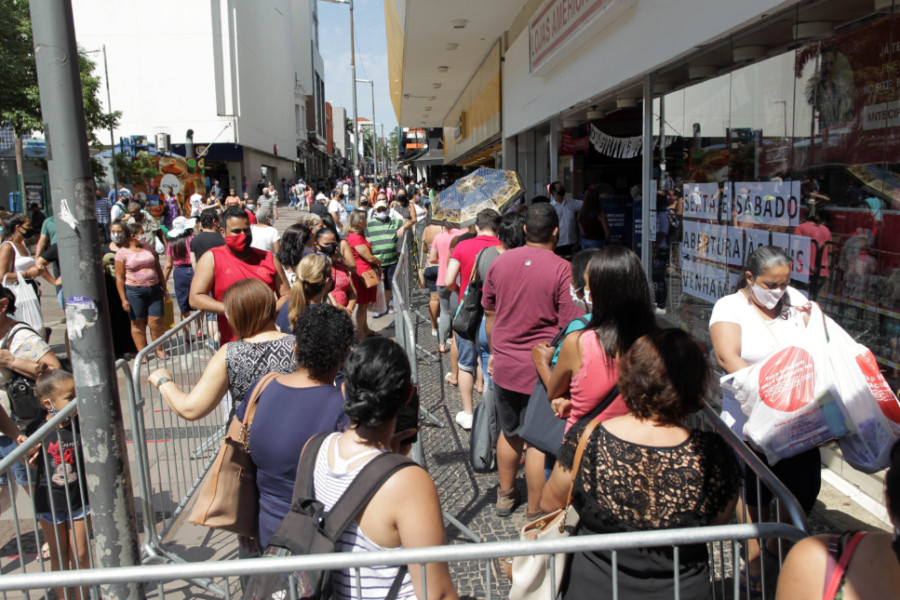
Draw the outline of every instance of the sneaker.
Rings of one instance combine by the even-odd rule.
[[[472,426],[473,418],[473,414],[460,411],[455,418],[456,423],[466,430],[471,430]]]
[[[496,514],[500,517],[508,517],[519,503],[519,496],[518,492],[514,487],[512,490],[506,491],[500,490],[498,486],[497,495]]]
[[[655,307],[654,310],[655,314],[660,315],[665,315],[666,313],[667,312],[665,308],[657,307]]]
[[[438,330],[436,329],[432,329],[431,332],[432,337],[437,337],[438,333]]]

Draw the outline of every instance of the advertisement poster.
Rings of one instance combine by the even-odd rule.
[[[155,177],[135,184],[134,189],[135,195],[143,194],[147,201],[148,209],[154,217],[159,218],[162,214],[163,209],[161,200],[166,188],[171,188],[184,214],[190,215],[189,197],[197,191],[205,195],[205,184],[202,159],[198,160],[192,158],[188,160],[179,156],[156,157],[157,165],[157,173]]]

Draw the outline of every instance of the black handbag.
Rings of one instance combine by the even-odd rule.
[[[35,395],[35,385],[33,380],[19,373],[13,371],[11,377],[4,387],[10,404],[11,416],[23,423],[28,423],[36,420],[43,415],[43,411]],[[9,344],[16,333],[26,329],[36,334],[32,328],[27,324],[16,322],[11,327],[0,345],[0,349],[7,349]]]
[[[530,445],[548,454],[555,456],[562,443],[565,430],[566,420],[557,417],[550,404],[546,388],[542,380],[538,377],[528,402],[518,435]],[[550,343],[551,347],[558,347],[563,341],[568,325],[561,329]],[[586,325],[588,321],[586,315],[577,319]]]
[[[483,283],[478,276],[478,266],[484,251],[484,248],[477,255],[464,296],[460,300],[452,325],[453,331],[462,338],[472,342],[476,342],[484,312],[481,304]]]

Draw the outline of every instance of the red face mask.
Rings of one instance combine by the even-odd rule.
[[[240,233],[242,234],[225,236],[225,243],[232,252],[239,255],[246,253],[251,245],[252,239],[252,235],[248,233]]]

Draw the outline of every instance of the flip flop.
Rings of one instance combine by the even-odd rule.
[[[166,353],[165,352],[161,355],[158,353],[154,354],[158,360],[167,360],[171,359],[171,355],[168,353]]]
[[[754,597],[758,597],[762,595],[762,586],[761,584],[762,574],[756,576],[748,575],[745,570],[740,570],[740,585],[742,589],[749,591],[750,596]],[[747,584],[749,579],[749,585]]]
[[[372,318],[373,318],[377,319],[382,317],[385,316],[386,313],[382,312],[376,312],[372,314]]]

